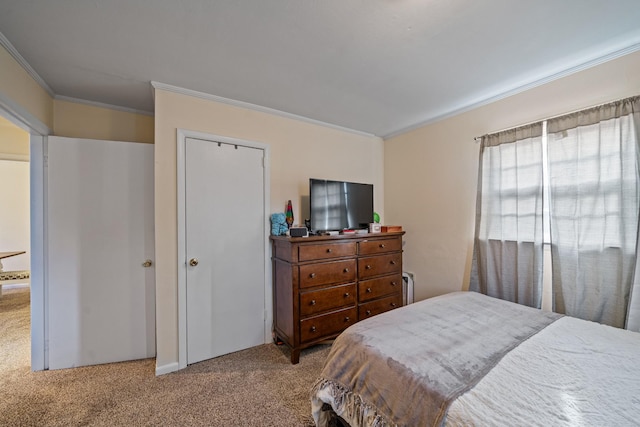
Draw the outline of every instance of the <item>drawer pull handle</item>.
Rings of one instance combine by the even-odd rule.
[[[316,305],[316,300],[311,300],[310,303],[311,306]]]
[[[391,282],[391,286],[396,286],[397,284],[397,282],[393,281]]]
[[[349,268],[345,268],[344,271],[346,273],[350,272],[349,271]]]
[[[347,291],[344,295],[345,298],[348,298],[350,295],[349,291],[348,293]]]
[[[392,260],[390,261],[391,265],[396,265],[396,261],[394,260]]]
[[[332,253],[332,249],[330,248],[328,248],[327,251],[327,253]]]
[[[394,302],[390,303],[391,308],[392,307],[396,307],[396,303],[392,303]]]
[[[312,332],[316,332],[316,328],[315,326],[311,326],[310,331]]]
[[[371,293],[372,291],[372,289],[371,288],[367,288],[366,291],[367,293]]]
[[[315,278],[316,274],[314,273],[312,273],[308,276],[310,276],[310,278]]]
[[[364,267],[368,270],[371,269],[371,265],[366,265],[366,267]]]
[[[344,322],[350,322],[350,317],[346,316],[344,320],[346,321]]]
[[[367,310],[366,313],[367,316],[371,315],[371,310]]]
[[[385,244],[380,244],[379,247],[381,248],[385,248]]]

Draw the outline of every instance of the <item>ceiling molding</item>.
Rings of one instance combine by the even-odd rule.
[[[1,92],[0,93],[0,114],[18,127],[32,134],[42,135],[43,136],[49,135],[53,132],[48,126],[37,118],[26,109]]]
[[[150,116],[155,116],[154,112],[152,112],[114,105],[95,101],[86,100],[65,96],[60,95],[56,95],[54,99],[68,102],[87,105],[102,108],[124,112],[143,115]]]
[[[538,79],[532,82],[513,88],[476,102],[458,106],[444,113],[430,117],[412,125],[398,129],[381,137],[385,140],[452,117],[517,94],[573,74],[607,62],[640,50],[640,41],[629,46],[606,54],[553,74]]]
[[[294,114],[285,112],[267,107],[231,99],[170,85],[154,81],[151,84],[153,88],[212,101],[238,107],[265,113],[274,115],[286,118],[305,122],[345,132],[367,137],[378,137],[378,136],[367,132],[356,130],[325,122]]]
[[[0,31],[0,43],[8,52],[18,63],[32,78],[38,84],[53,98],[55,97],[55,93],[53,91],[49,86],[37,73],[9,41]]]

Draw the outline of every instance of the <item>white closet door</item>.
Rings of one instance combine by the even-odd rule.
[[[48,137],[47,241],[48,265],[47,271],[49,368],[54,369],[146,358],[155,356],[155,268],[142,266],[146,260],[154,260],[153,145],[147,144]]]
[[[187,138],[185,148],[186,211],[187,307],[187,363],[193,363],[264,343],[265,241],[263,150],[224,143]]]

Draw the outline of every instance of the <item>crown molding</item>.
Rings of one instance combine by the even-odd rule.
[[[30,133],[44,136],[52,134],[52,130],[45,124],[23,107],[1,92],[0,93],[0,113],[4,113],[3,116],[20,128]]]
[[[469,104],[461,105],[441,114],[435,115],[417,123],[396,130],[382,137],[385,140],[417,129],[434,123],[469,111],[528,90],[593,67],[635,52],[640,50],[640,41],[625,47],[597,57],[574,66],[553,74],[538,79],[531,82],[505,91]]]
[[[212,101],[238,107],[291,119],[329,128],[362,136],[369,137],[379,137],[373,134],[321,121],[271,108],[245,102],[222,97],[179,87],[155,81],[151,81],[151,85],[156,89],[180,94]]]
[[[55,97],[55,93],[53,91],[48,85],[37,73],[10,42],[0,31],[0,43],[27,73],[31,76],[33,80],[41,86],[52,98]]]
[[[53,99],[57,100],[80,104],[119,111],[136,114],[144,115],[153,117],[154,113],[152,112],[114,105],[95,101],[92,101],[60,95],[56,95]]]

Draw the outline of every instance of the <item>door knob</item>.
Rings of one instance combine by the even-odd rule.
[[[191,260],[190,258],[189,264],[190,266],[194,266],[194,267],[198,265],[199,262],[197,258],[192,258]]]
[[[147,268],[152,266],[153,264],[152,260],[148,259],[146,260],[142,263],[143,268],[144,267]]]

